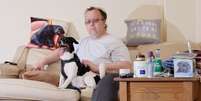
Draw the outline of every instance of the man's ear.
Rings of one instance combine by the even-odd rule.
[[[106,22],[104,28],[107,29],[107,25]]]

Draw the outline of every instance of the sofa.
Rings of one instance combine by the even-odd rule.
[[[26,80],[14,77],[12,77],[8,76],[8,77],[4,76],[0,81],[0,90],[1,88],[0,94],[0,98],[1,100],[5,100],[22,101],[22,100],[27,101],[35,100],[48,101],[80,101],[78,100],[85,101],[90,101],[91,96],[93,91],[94,90],[90,88],[82,89],[81,94],[74,90],[68,89],[62,90],[58,89],[56,85],[47,81],[39,80]],[[179,51],[182,51],[187,50],[187,43],[185,42],[163,42],[165,43],[156,44],[140,45],[136,47],[128,47],[132,61],[136,60],[135,59],[136,54],[141,53],[145,54],[148,50],[152,50],[159,49],[161,50],[161,57],[162,59],[170,57],[173,54]],[[26,68],[24,69],[28,70],[29,67],[34,64],[42,58],[51,53],[53,51],[46,49],[41,49],[33,48],[29,50],[29,51],[26,58]],[[45,70],[47,73],[54,74],[49,76],[49,78],[50,78],[58,80],[59,76],[59,67],[60,63],[58,62],[52,64],[48,65],[49,67]],[[12,62],[18,62],[22,53],[23,53],[24,46],[20,46],[17,50]],[[196,49],[201,50],[201,43],[191,43],[192,49]]]

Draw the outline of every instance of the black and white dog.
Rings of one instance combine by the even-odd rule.
[[[63,89],[68,88],[77,89],[79,92],[79,89],[85,87],[84,85],[89,86],[90,86],[94,87],[99,80],[100,80],[100,76],[98,75],[91,75],[89,71],[91,70],[81,63],[79,58],[78,57],[74,52],[74,48],[73,44],[78,44],[78,43],[74,38],[70,37],[62,37],[60,41],[60,47],[63,47],[65,51],[64,52],[62,56],[60,56],[61,62],[61,70],[60,77],[59,88]]]

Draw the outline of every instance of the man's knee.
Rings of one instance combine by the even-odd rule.
[[[102,79],[98,82],[97,86],[93,93],[92,100],[93,101],[115,101],[117,99],[119,86],[118,87],[118,82],[114,81],[113,79],[119,75],[115,74],[110,74],[108,75],[107,75]]]

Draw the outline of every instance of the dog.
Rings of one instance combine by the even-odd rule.
[[[61,71],[60,75],[59,88],[62,89],[69,88],[78,90],[80,93],[80,89],[85,87],[88,86],[95,88],[95,86],[98,82],[100,80],[100,76],[92,73],[89,68],[90,67],[85,67],[85,65],[81,63],[79,58],[74,52],[74,48],[73,44],[78,44],[78,43],[74,38],[70,37],[62,37],[60,43],[60,47],[62,47],[64,48],[64,52],[63,55],[60,56],[61,62]]]
[[[62,26],[58,25],[47,25],[45,26],[44,26],[38,31],[31,36],[31,41],[29,42],[35,45],[38,45],[40,48],[45,45],[46,46],[49,48],[55,47],[57,42],[54,42],[58,40],[54,40],[56,36],[62,37],[63,36],[65,32]]]

